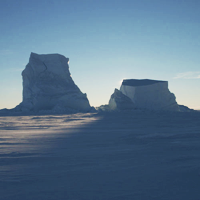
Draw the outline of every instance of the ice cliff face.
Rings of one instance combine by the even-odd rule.
[[[129,110],[134,108],[135,107],[133,102],[132,102],[130,98],[125,95],[120,91],[117,89],[116,88],[113,94],[112,94],[108,104],[110,109],[113,110]]]
[[[30,111],[51,110],[58,111],[70,109],[74,109],[79,111],[88,112],[91,108],[89,102],[85,94],[83,94],[74,82],[71,77],[69,70],[69,59],[63,56],[58,54],[54,54],[40,55],[33,53],[31,53],[29,61],[22,73],[23,81],[23,100],[21,104],[16,108],[25,111]]]
[[[120,88],[120,91],[125,95],[131,99],[137,109],[138,108],[153,110],[177,111],[179,111],[180,110],[178,105],[175,99],[176,99],[174,94],[169,91],[168,86],[168,82],[166,81],[161,81],[145,79],[141,80],[133,79],[126,79],[128,80],[123,80],[123,82]]]

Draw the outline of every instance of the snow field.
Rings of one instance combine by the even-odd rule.
[[[35,199],[50,200],[91,200],[95,199],[124,200],[134,199],[143,200],[167,200],[171,199],[176,200],[200,200],[200,195],[199,191],[200,185],[200,112],[183,113],[179,112],[175,113],[135,112],[136,113],[126,112],[115,113],[60,115],[20,116],[0,117],[0,199],[5,200],[31,200]]]

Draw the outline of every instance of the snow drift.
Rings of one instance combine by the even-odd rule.
[[[189,113],[181,112],[166,113],[148,112],[136,112],[126,112],[98,114],[94,113],[85,114],[63,115],[55,115],[8,117],[1,117],[0,124],[0,199],[3,200],[200,200],[200,169],[199,165],[200,155],[200,112],[193,112]]]

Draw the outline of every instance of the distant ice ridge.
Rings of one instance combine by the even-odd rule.
[[[120,90],[115,89],[114,93],[111,96],[108,105],[100,106],[98,109],[102,111],[114,111],[133,110],[133,109],[157,111],[182,111],[186,112],[191,110],[185,106],[180,106],[177,104],[175,95],[169,91],[168,87],[168,83],[167,81],[163,81],[146,79],[125,79],[127,80],[123,80]]]
[[[12,109],[17,112],[27,112],[31,111],[36,112],[57,113],[64,112],[77,112],[75,111],[84,112],[88,112],[92,109],[87,98],[86,94],[83,94],[78,87],[73,81],[69,71],[69,59],[59,54],[51,54],[39,55],[35,53],[31,53],[29,61],[22,73],[23,81],[23,101],[16,108]]]

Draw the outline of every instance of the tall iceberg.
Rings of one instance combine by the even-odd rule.
[[[37,111],[46,110],[59,111],[76,110],[82,112],[86,112],[91,110],[91,108],[88,100],[86,94],[83,94],[78,87],[73,81],[69,71],[69,59],[59,54],[45,54],[39,55],[35,53],[31,53],[29,61],[22,73],[23,81],[23,100],[21,104],[16,107],[16,110],[23,111]]]

